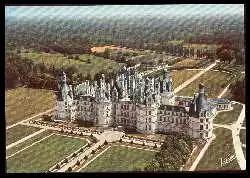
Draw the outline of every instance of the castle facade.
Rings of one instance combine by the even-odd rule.
[[[95,81],[91,83],[87,81],[73,87],[67,84],[66,74],[64,72],[59,81],[59,91],[56,103],[56,119],[66,121],[82,120],[90,122],[94,125],[103,127],[118,126],[123,126],[127,128],[135,129],[142,133],[160,133],[177,132],[188,135],[194,138],[208,139],[212,137],[213,122],[218,110],[226,110],[231,108],[231,101],[224,99],[208,99],[202,84],[199,85],[199,91],[192,97],[186,97],[176,96],[173,91],[173,82],[169,72],[165,69],[162,77],[156,78],[152,78],[144,77],[134,69],[129,68],[125,68],[116,76],[116,80],[105,82],[104,74],[99,81]]]

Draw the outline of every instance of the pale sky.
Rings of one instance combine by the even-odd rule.
[[[233,15],[237,14],[244,15],[244,4],[192,4],[184,4],[182,5],[108,5],[86,6],[5,6],[5,17],[12,16],[16,16],[22,18],[30,18],[34,17],[39,18],[45,17],[50,18],[60,17],[61,18],[74,18],[99,17],[117,17],[144,16],[148,16],[152,15],[157,16],[183,16],[192,15],[196,16],[211,15],[217,15],[224,14]]]

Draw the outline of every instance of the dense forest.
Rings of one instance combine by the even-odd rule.
[[[237,64],[244,64],[244,30],[244,24],[241,17],[234,16],[229,20],[218,16],[215,23],[212,17],[206,19],[195,17],[190,21],[184,17],[167,19],[159,17],[135,18],[127,18],[121,19],[117,18],[109,19],[95,17],[75,20],[69,19],[52,19],[40,21],[35,19],[21,19],[17,17],[9,17],[5,19],[5,48],[6,52],[5,57],[5,81],[6,89],[13,88],[22,85],[34,88],[44,88],[56,90],[57,86],[56,80],[61,71],[64,70],[69,74],[69,82],[74,82],[81,81],[85,79],[97,79],[101,73],[105,73],[111,78],[116,74],[113,72],[101,71],[97,73],[92,78],[89,74],[84,76],[78,71],[85,69],[80,67],[70,67],[58,69],[52,65],[48,66],[23,57],[20,55],[20,51],[27,49],[32,49],[38,52],[43,52],[53,54],[59,53],[68,58],[78,60],[81,54],[89,54],[102,57],[105,59],[110,59],[119,63],[126,63],[129,67],[136,64],[135,60],[128,60],[141,56],[144,50],[150,50],[157,53],[145,55],[137,61],[153,64],[149,59],[158,59],[158,62],[162,62],[165,55],[171,55],[181,57],[199,57],[216,58],[227,62],[236,61]],[[107,51],[103,53],[92,53],[90,48],[104,45],[113,45],[135,49],[140,52],[138,54]],[[185,44],[213,44],[222,46],[216,49],[195,49],[191,47],[186,47]],[[86,63],[90,63],[89,58]],[[171,61],[166,62],[171,65]]]

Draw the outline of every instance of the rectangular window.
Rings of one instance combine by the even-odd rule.
[[[151,115],[151,111],[147,112],[150,114],[148,115]]]
[[[149,122],[151,122],[151,118],[149,118]]]
[[[208,132],[206,132],[206,137],[208,137]]]
[[[200,130],[203,130],[203,125],[200,125]]]
[[[174,118],[172,118],[172,123],[174,123]]]
[[[162,121],[162,117],[160,116],[159,120]]]
[[[149,130],[151,130],[151,125],[149,125]]]
[[[206,124],[206,129],[208,129],[208,124]]]
[[[164,117],[164,122],[166,122],[166,117]]]
[[[203,123],[203,119],[200,119],[200,122]]]
[[[208,119],[206,119],[206,122],[208,122]]]

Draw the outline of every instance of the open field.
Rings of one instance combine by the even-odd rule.
[[[6,130],[6,146],[19,140],[22,138],[26,137],[27,136],[40,130],[40,128],[33,127],[21,125],[16,125],[18,126],[15,126],[11,128]]]
[[[216,118],[214,119],[213,123],[218,124],[230,124],[236,121],[237,121],[238,118],[242,109],[242,105],[236,103],[232,105],[234,109],[230,111],[221,112],[217,114]]]
[[[101,172],[128,171],[132,171],[136,168],[143,168],[146,164],[146,162],[151,160],[154,156],[155,152],[148,151],[144,150],[140,150],[135,148],[131,148],[119,146],[114,146],[108,149],[108,150],[98,157],[91,163],[85,168],[80,171],[85,172]]]
[[[85,76],[89,73],[93,78],[93,74],[94,75],[102,70],[110,72],[111,71],[117,71],[120,67],[120,65],[116,62],[112,60],[87,54],[81,55],[79,55],[79,59],[69,59],[65,56],[59,53],[52,54],[52,53],[39,52],[30,50],[28,52],[24,52],[24,51],[21,52],[21,56],[35,61],[41,63],[43,63],[48,66],[53,66],[56,68],[60,68],[64,67],[66,68],[74,66]]]
[[[246,144],[246,130],[245,129],[241,129],[240,132],[239,137],[240,135],[240,140],[242,144]]]
[[[198,49],[204,49],[211,50],[215,50],[220,47],[221,47],[221,45],[211,44],[198,44],[189,43],[182,45],[187,48],[194,48],[195,50]]]
[[[235,157],[232,161],[228,161],[228,163],[221,166],[221,157],[224,162],[227,158],[228,158],[233,155],[235,155],[235,151],[234,149],[232,135],[231,130],[230,130],[223,128],[216,128],[215,130],[214,128],[214,133],[216,136],[215,140],[213,140],[211,144],[207,150],[197,166],[196,170],[204,170],[202,171],[211,170],[239,170],[240,168],[237,161],[236,156]]]
[[[6,151],[6,155],[9,156],[15,153],[20,150],[21,150],[35,142],[40,140],[49,135],[54,132],[50,130],[47,130],[43,132],[19,144],[7,150]]]
[[[122,48],[122,47],[111,45],[105,45],[107,46],[93,47],[91,49],[92,52],[102,53],[106,50],[105,49],[115,50],[119,50],[129,52],[140,52],[137,50],[133,49],[129,49],[125,47]]]
[[[44,172],[57,163],[87,143],[88,142],[81,139],[80,139],[69,137],[56,135],[52,135],[46,139],[27,149],[8,159],[7,162],[7,172]]]
[[[193,96],[194,93],[198,92],[198,88],[200,83],[203,83],[205,86],[205,91],[208,95],[209,98],[216,98],[230,82],[232,78],[233,77],[229,74],[224,72],[216,71],[209,71],[207,72],[199,77],[199,78],[195,80],[190,84],[186,87],[182,89],[182,90],[178,92],[178,95],[189,96]]]
[[[168,41],[168,43],[175,45],[183,44],[184,42],[184,40],[170,40],[172,41]]]
[[[183,60],[174,64],[173,67],[187,67],[188,68],[189,67],[190,68],[195,66],[200,63],[201,60],[189,58],[187,58]]]
[[[32,116],[53,108],[55,105],[55,96],[53,92],[53,91],[42,89],[38,89],[24,88],[20,87],[15,89],[7,90],[5,93],[5,101],[6,121],[6,125],[8,126]]]

